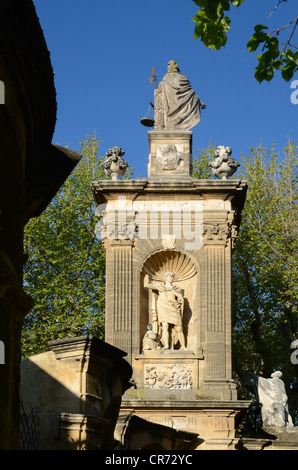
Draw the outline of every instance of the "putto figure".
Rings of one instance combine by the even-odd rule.
[[[201,108],[204,109],[206,105],[202,103],[192,88],[187,78],[181,73],[177,62],[172,60],[168,63],[167,72],[155,91],[154,110],[155,108],[155,130],[190,130],[200,122],[201,114]]]
[[[175,346],[179,341],[181,349],[185,349],[185,340],[183,332],[182,323],[184,304],[184,299],[182,290],[173,284],[174,273],[168,271],[164,276],[164,283],[153,282],[151,283],[148,275],[145,276],[144,283],[145,287],[157,293],[156,308],[154,304],[152,307],[153,322],[157,323],[156,328],[162,344],[165,349],[174,349]],[[161,328],[161,333],[158,332]]]
[[[116,147],[116,146],[106,152],[106,158],[101,165],[107,175],[112,177],[112,179],[117,179],[117,177],[125,175],[126,170],[130,165],[122,158],[125,153],[121,147]]]
[[[232,151],[231,147],[218,146],[215,157],[208,165],[211,169],[214,175],[215,176],[222,179],[226,179],[234,174],[240,165],[240,163],[235,160],[231,157]]]
[[[142,343],[142,351],[159,349],[161,348],[161,344],[157,334],[152,331],[152,326],[153,325],[149,324],[147,326],[147,330],[143,338]]]

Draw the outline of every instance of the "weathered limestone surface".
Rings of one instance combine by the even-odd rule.
[[[263,427],[263,437],[253,438],[244,438],[239,441],[237,447],[240,450],[296,450],[297,452],[298,446],[298,429],[294,427],[288,427],[271,426],[267,427]]]
[[[121,412],[118,419],[115,431],[115,439],[118,443],[116,449],[143,450],[193,450],[197,443],[201,441],[196,434],[188,431],[181,431],[177,430],[171,426],[160,425],[160,424],[149,421],[131,413],[131,410],[128,414]]]
[[[27,413],[32,409],[37,413],[39,424],[38,430],[40,450],[83,450],[112,449],[114,444],[114,430],[119,413],[122,395],[130,386],[131,368],[124,358],[124,352],[91,336],[50,341],[50,351],[22,360],[21,373],[21,397],[24,408]]]
[[[191,177],[191,131],[166,132],[154,130],[148,133],[150,146],[149,177],[141,180],[97,181],[93,182],[93,192],[101,219],[97,228],[99,236],[104,240],[107,260],[106,283],[106,341],[126,351],[133,370],[134,387],[127,391],[123,397],[122,412],[132,412],[143,419],[180,430],[188,430],[201,436],[200,447],[212,448],[215,439],[219,448],[234,448],[236,444],[234,427],[235,417],[246,410],[248,403],[237,400],[236,386],[232,378],[231,323],[231,257],[239,226],[247,188],[246,182],[238,180],[198,180]],[[169,345],[165,344],[164,333],[165,324],[158,320],[166,315],[161,313],[160,295],[164,297],[163,303],[173,317],[181,312],[181,322],[185,345],[173,320],[169,320]],[[143,348],[144,340],[150,329],[152,347]],[[164,281],[166,273],[173,273],[171,284]],[[173,287],[182,294],[174,299]],[[157,339],[155,348],[152,341],[155,334]]]
[[[192,165],[192,131],[161,131],[153,130],[148,132],[149,146],[148,178],[164,179],[169,180],[168,178],[181,179],[181,177],[190,176],[190,173]]]

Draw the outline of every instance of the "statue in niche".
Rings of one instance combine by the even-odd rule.
[[[255,377],[259,402],[262,404],[261,412],[263,425],[265,427],[271,426],[282,427],[292,427],[293,425],[292,419],[288,411],[288,400],[284,383],[281,379],[283,372],[277,371],[271,374],[271,378]]]
[[[187,78],[181,73],[177,62],[172,60],[168,63],[167,72],[155,91],[155,101],[154,105],[155,113],[155,128],[158,130],[189,130],[200,122],[201,112],[201,108],[204,109],[206,105],[202,103],[192,88]]]
[[[157,334],[152,330],[152,326],[153,325],[149,324],[147,326],[147,330],[143,338],[142,343],[142,349],[143,351],[161,349],[162,346]]]
[[[149,276],[145,274],[144,285],[145,287],[152,290],[153,294],[152,313],[152,322],[154,327],[153,329],[160,338],[160,340],[164,349],[173,349],[178,342],[180,343],[180,349],[185,349],[185,341],[182,324],[184,305],[183,291],[179,287],[174,285],[173,281],[175,274],[172,272],[166,272],[164,275],[164,282],[150,282]]]

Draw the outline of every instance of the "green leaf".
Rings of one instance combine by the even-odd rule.
[[[194,0],[197,5],[202,7],[194,17],[193,20],[196,24],[194,32],[194,38],[196,39],[200,38],[204,45],[212,49],[218,50],[226,44],[227,40],[227,36],[226,34],[230,28],[230,18],[224,15],[224,12],[230,10],[230,6],[234,4],[238,7],[243,1],[238,1],[232,2],[229,0]]]
[[[284,80],[287,81],[291,80],[293,76],[295,68],[295,63],[291,63],[283,67],[281,72]]]
[[[238,7],[245,1],[243,0],[231,0],[232,5],[236,7]]]
[[[262,25],[256,25],[254,29],[255,31],[254,35],[250,38],[247,44],[247,48],[249,52],[254,52],[258,48],[261,43],[266,42],[267,42],[268,38],[268,35],[262,30],[267,29],[268,29],[266,26]]]
[[[265,29],[267,29],[269,28],[265,25],[264,25],[259,24],[255,26],[254,29],[256,33],[258,33]]]
[[[230,20],[228,17],[224,17],[222,21],[215,23],[211,21],[204,15],[200,15],[196,17],[196,24],[194,34],[194,39],[200,38],[204,45],[209,48],[217,50],[224,46],[227,40],[226,32],[228,32],[230,28]]]

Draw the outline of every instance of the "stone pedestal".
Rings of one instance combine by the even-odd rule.
[[[197,433],[202,437],[234,438],[234,417],[247,408],[248,402],[238,402],[235,383],[232,378],[231,323],[231,258],[247,188],[246,182],[238,180],[199,180],[191,177],[191,132],[177,132],[151,131],[149,135],[150,150],[149,177],[141,180],[97,181],[93,183],[94,196],[101,219],[97,228],[99,236],[104,240],[107,260],[106,283],[106,341],[126,351],[132,367],[135,387],[125,393],[123,405],[126,413],[130,411],[153,422]],[[178,327],[169,324],[170,345],[167,350],[162,343],[163,327],[157,318],[160,313],[158,289],[180,293],[174,302],[177,315],[179,301],[182,318],[181,325],[184,341]],[[165,280],[166,273],[173,273],[173,288],[166,287]],[[146,330],[149,323],[152,330]]]
[[[179,179],[182,177],[189,177],[192,166],[192,131],[158,131],[154,130],[149,132],[148,131],[149,147],[149,153],[148,176],[150,178],[164,179],[167,180],[170,178]]]

